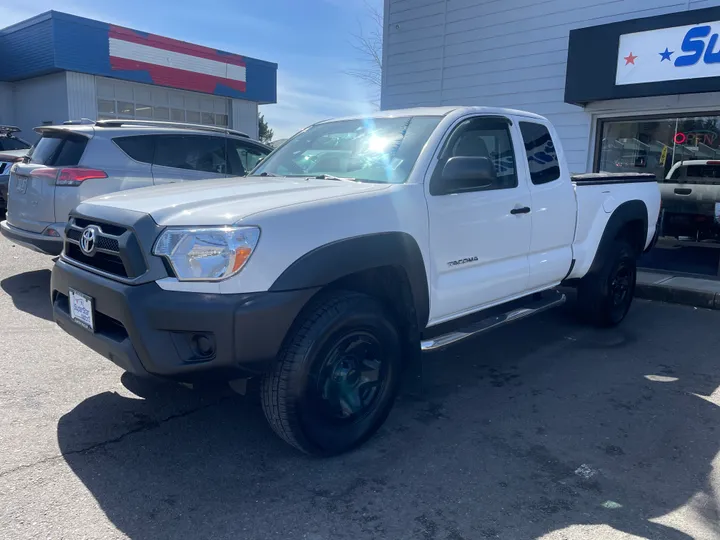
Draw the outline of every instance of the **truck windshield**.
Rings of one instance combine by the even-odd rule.
[[[425,143],[442,118],[437,116],[414,116],[390,118],[369,118],[328,122],[313,126],[293,137],[254,169],[249,176],[323,177],[331,179],[346,178],[362,182],[391,183],[405,183]]]

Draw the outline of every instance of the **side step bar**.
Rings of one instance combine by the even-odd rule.
[[[564,304],[567,296],[557,291],[553,291],[542,298],[530,302],[524,306],[498,315],[492,316],[474,323],[465,328],[422,341],[421,350],[427,352],[441,349],[465,339],[499,327],[543,312],[550,309]]]

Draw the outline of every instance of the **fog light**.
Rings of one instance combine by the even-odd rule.
[[[214,349],[212,342],[207,336],[201,334],[197,334],[192,337],[192,347],[196,355],[202,358],[206,358],[213,355]]]

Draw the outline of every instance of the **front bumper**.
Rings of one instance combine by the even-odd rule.
[[[0,233],[13,242],[34,251],[48,255],[57,256],[62,252],[63,246],[63,237],[52,237],[41,235],[43,234],[23,230],[12,226],[5,220],[0,223]]]
[[[200,379],[232,379],[265,372],[273,362],[292,323],[316,289],[282,292],[269,292],[229,295],[166,291],[153,282],[140,285],[126,285],[86,271],[60,259],[52,269],[51,296],[54,320],[65,331],[92,349],[127,371],[143,376],[157,376],[191,382]],[[94,298],[95,332],[88,331],[71,320],[69,310],[69,292],[70,287]]]

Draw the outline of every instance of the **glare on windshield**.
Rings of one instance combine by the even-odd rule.
[[[331,177],[350,178],[359,181],[391,183],[405,183],[425,143],[442,118],[435,116],[415,116],[392,118],[368,118],[328,122],[313,126],[295,136],[267,158],[252,172],[251,176]]]

